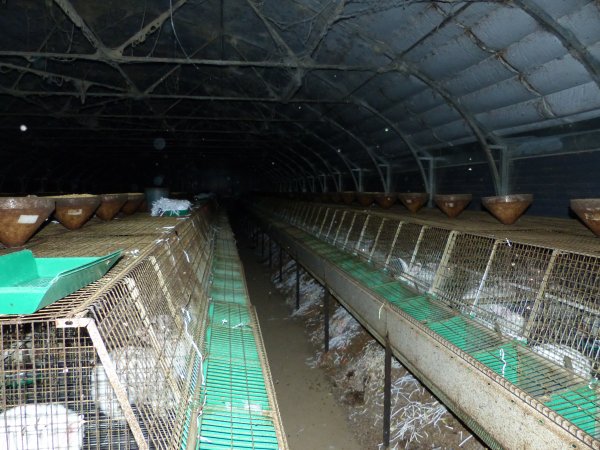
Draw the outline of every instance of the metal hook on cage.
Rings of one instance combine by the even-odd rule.
[[[505,353],[503,348],[502,347],[499,351],[501,361],[503,362],[502,372],[502,376],[505,377],[505,371],[507,364],[506,360],[505,359]]]

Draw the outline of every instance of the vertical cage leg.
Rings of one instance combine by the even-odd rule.
[[[269,269],[272,269],[273,257],[273,251],[272,246],[273,242],[271,236],[269,236],[268,253]]]
[[[297,260],[296,263],[296,309],[299,309],[300,303],[300,266]]]
[[[324,351],[327,352],[329,351],[329,313],[331,293],[328,289],[325,289],[324,302]]]
[[[281,244],[280,243],[279,250],[279,282],[282,282],[283,274],[282,275],[283,267],[283,249]]]
[[[391,346],[389,341],[389,337],[386,333],[385,346],[384,380],[383,426],[383,448],[388,449],[390,442],[391,410]]]
[[[264,231],[261,231],[261,257],[264,257],[265,255],[265,235]]]

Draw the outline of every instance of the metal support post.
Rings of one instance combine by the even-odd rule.
[[[299,309],[300,303],[300,266],[297,260],[296,263],[296,309]]]
[[[383,446],[385,449],[389,449],[390,439],[391,413],[391,355],[392,357],[391,346],[389,341],[389,337],[386,333],[385,346],[384,380],[383,424]]]
[[[331,293],[326,287],[324,298],[324,351],[327,352],[329,351],[329,309]]]
[[[283,261],[283,248],[281,244],[280,243],[279,250],[279,282],[282,282]]]
[[[269,269],[272,269],[272,252],[273,254],[272,247],[272,239],[269,235],[268,253]]]

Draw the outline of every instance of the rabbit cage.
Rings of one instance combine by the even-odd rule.
[[[300,228],[309,234],[342,250],[323,252],[327,259],[449,343],[461,354],[465,353],[496,373],[501,383],[507,381],[523,393],[523,398],[533,398],[570,421],[594,439],[599,439],[598,357],[600,350],[600,250],[596,237],[576,224],[550,219],[531,219],[522,227],[506,228],[491,219],[479,216],[474,221],[462,221],[459,229],[456,223],[436,216],[434,212],[422,212],[419,217],[313,203],[289,203],[281,200],[263,199],[255,205],[262,217],[270,215]]]
[[[8,450],[43,449],[179,449],[194,425],[194,415],[198,414],[198,369],[201,359],[196,343],[202,334],[202,320],[206,312],[209,271],[212,252],[213,231],[205,215],[195,215],[191,219],[180,223],[171,218],[173,225],[157,232],[156,222],[148,222],[147,227],[131,232],[129,239],[123,231],[112,229],[112,237],[103,227],[95,235],[90,231],[68,241],[54,240],[54,252],[66,247],[80,249],[87,245],[119,244],[126,248],[136,239],[147,239],[136,243],[140,248],[129,252],[103,279],[29,316],[0,316],[2,363],[0,371],[0,448]]]

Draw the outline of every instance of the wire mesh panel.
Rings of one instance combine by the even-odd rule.
[[[446,260],[438,274],[438,278],[433,288],[432,293],[454,308],[466,314],[470,313],[473,304],[481,298],[487,268],[493,255],[495,240],[491,238],[470,234],[460,233],[454,236],[454,242],[449,246]]]
[[[279,218],[284,221],[289,222],[293,213],[294,209],[296,205],[292,203],[286,202],[279,202],[278,207],[279,214]]]
[[[325,207],[321,207],[318,215],[315,222],[314,226],[310,232],[312,235],[319,236],[323,229],[331,213],[330,208]]]
[[[343,244],[343,249],[353,253],[362,236],[364,231],[365,225],[369,216],[365,213],[355,213],[353,220],[345,241]]]
[[[495,244],[495,251],[477,298],[477,293],[468,300],[471,305],[474,317],[483,323],[494,328],[506,337],[524,339],[524,326],[528,318],[540,288],[553,251],[545,248],[506,241],[500,241]]]
[[[288,217],[288,222],[294,225],[297,225],[298,219],[301,215],[303,210],[304,210],[305,206],[303,203],[299,202],[294,202],[292,208]]]
[[[386,220],[380,216],[371,214],[370,213],[365,221],[364,231],[357,242],[353,253],[370,261],[371,254],[375,247],[381,234],[381,231]]]
[[[392,219],[385,218],[382,223],[381,230],[379,230],[369,256],[370,260],[382,268],[387,266],[388,262],[388,258],[393,248],[400,230],[404,224],[401,221]]]
[[[391,252],[389,254],[389,261],[386,262],[386,265],[391,274],[398,277],[408,272],[416,247],[422,237],[423,226],[419,224],[404,222],[399,229],[394,230],[394,237],[392,240]]]
[[[186,402],[184,397],[189,379],[192,346],[198,330],[202,308],[198,305],[189,307],[190,298],[175,296],[174,285],[184,283],[175,273],[164,273],[162,278],[155,264],[144,261],[126,276],[90,309],[90,315],[96,322],[110,361],[115,366],[118,377],[118,382],[127,393],[127,401],[134,411],[135,418],[144,431],[146,439],[157,448],[167,448],[174,437],[180,437],[182,430],[177,426]],[[96,363],[91,375],[90,394],[98,409],[96,428],[107,431],[110,436],[113,429],[122,429],[126,418],[123,400],[119,401],[116,384],[108,378],[105,361],[100,360]]]
[[[335,241],[336,234],[342,219],[346,211],[337,208],[333,210],[333,214],[330,214],[324,222],[324,231],[322,235],[324,240],[331,243]]]
[[[356,213],[349,211],[344,211],[338,226],[336,230],[334,239],[332,243],[338,247],[343,247],[345,243],[355,218]]]
[[[90,440],[83,423],[94,408],[88,394],[89,387],[85,380],[89,380],[95,357],[95,349],[86,333],[79,330],[58,330],[53,321],[22,322],[13,324],[3,322],[0,328],[2,340],[2,361],[0,391],[0,449],[78,449]]]
[[[306,226],[306,231],[311,234],[315,234],[319,230],[320,226],[320,219],[325,212],[326,211],[326,207],[319,205],[312,206],[313,211],[309,217],[309,220]]]
[[[528,327],[528,340],[534,351],[588,379],[598,375],[600,343],[600,277],[600,260],[595,257],[573,253],[558,253],[553,260],[549,275],[542,294],[532,304],[532,317]]]
[[[413,257],[410,262],[408,269],[404,276],[415,284],[419,291],[429,291],[432,287],[439,267],[442,260],[451,231],[445,229],[429,227],[424,227],[417,243]]]
[[[299,212],[297,219],[296,226],[302,229],[305,229],[307,220],[309,216],[312,211],[309,204],[303,202],[302,205],[303,205]]]

